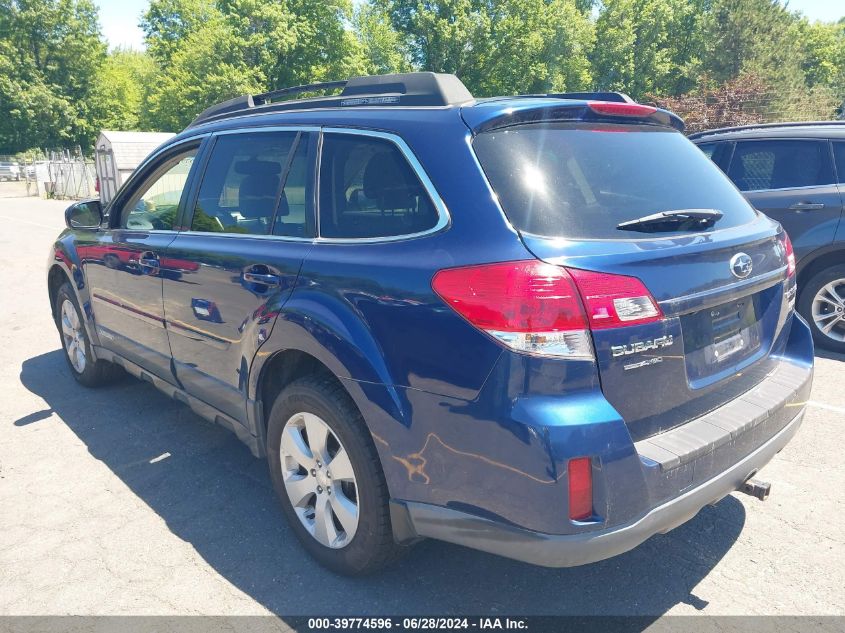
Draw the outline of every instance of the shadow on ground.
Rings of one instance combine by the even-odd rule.
[[[816,357],[830,360],[845,361],[845,354],[830,351],[816,347],[815,352]]]
[[[19,426],[38,423],[55,412],[86,445],[91,454],[106,465],[167,524],[173,533],[190,544],[219,574],[273,612],[288,615],[329,614],[608,614],[660,615],[681,602],[702,610],[707,603],[694,595],[692,591],[728,551],[741,532],[746,517],[742,504],[732,496],[701,511],[695,519],[666,535],[655,536],[635,550],[613,559],[580,568],[553,570],[535,567],[431,540],[417,545],[399,564],[378,576],[355,579],[340,578],[318,567],[300,548],[277,505],[266,471],[266,462],[255,459],[231,433],[208,423],[148,385],[128,378],[120,384],[100,390],[85,390],[73,381],[59,349],[23,362],[21,382],[52,408],[30,414],[14,423]],[[149,463],[167,452],[170,457]]]

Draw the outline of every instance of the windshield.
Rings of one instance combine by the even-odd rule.
[[[637,234],[636,230],[619,230],[619,224],[659,212],[710,209],[721,212],[722,217],[701,230],[709,231],[741,225],[754,220],[755,212],[725,176],[700,150],[677,131],[654,126],[568,123],[541,123],[515,126],[479,134],[473,142],[475,152],[506,214],[517,230],[538,235],[584,239],[629,239]],[[670,234],[688,232],[689,228],[661,232]]]

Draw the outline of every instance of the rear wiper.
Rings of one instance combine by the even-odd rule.
[[[723,217],[723,212],[713,209],[683,209],[655,213],[632,220],[620,223],[615,227],[620,230],[636,230],[650,232],[698,229],[713,225]]]

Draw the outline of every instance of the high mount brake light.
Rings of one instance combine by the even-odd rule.
[[[529,260],[445,269],[437,272],[432,281],[432,289],[452,308],[473,325],[513,350],[538,355],[590,360],[594,358],[589,330],[616,327],[648,322],[663,318],[659,308],[641,282],[637,278],[563,268],[535,260]]]
[[[613,116],[634,117],[647,117],[653,114],[658,110],[655,107],[632,103],[602,102],[604,101],[589,101],[587,105],[594,112],[598,114]]]

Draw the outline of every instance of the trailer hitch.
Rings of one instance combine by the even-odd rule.
[[[752,479],[748,479],[739,489],[739,491],[754,497],[762,501],[766,500],[770,493],[771,487],[771,483]]]

